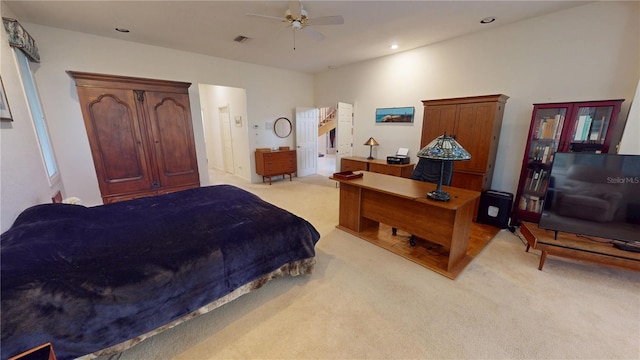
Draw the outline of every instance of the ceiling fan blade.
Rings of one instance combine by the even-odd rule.
[[[247,13],[246,15],[248,16],[264,18],[277,20],[281,22],[282,22],[286,21],[284,19],[280,17],[276,17],[272,16],[259,14]]]
[[[289,3],[289,10],[294,19],[299,19],[301,18],[302,6],[300,1],[298,0],[291,0]]]
[[[327,16],[315,18],[312,18],[308,20],[309,25],[339,25],[344,24],[344,19],[341,15],[338,15],[334,16]]]
[[[325,39],[324,35],[319,32],[313,28],[309,27],[303,27],[302,30],[303,31],[309,36],[315,40],[317,41],[321,41]]]

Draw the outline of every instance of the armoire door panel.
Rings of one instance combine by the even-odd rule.
[[[146,160],[143,139],[137,118],[137,112],[135,99],[131,91],[116,89],[106,89],[84,88],[80,90],[81,102],[88,104],[83,109],[86,125],[98,178],[99,185],[110,193],[118,193],[143,188],[150,188],[151,179]]]
[[[445,105],[443,106],[437,106],[426,108],[425,109],[424,119],[428,119],[429,125],[423,127],[421,139],[421,149],[434,139],[446,133],[451,136],[454,131],[454,128],[456,116],[456,105],[449,106]]]
[[[158,175],[161,186],[167,186],[180,185],[199,182],[199,177],[195,152],[191,117],[188,98],[186,94],[151,92],[145,92],[145,105],[147,110],[155,151],[158,170]]]
[[[488,153],[487,144],[491,142],[492,131],[492,127],[486,125],[491,123],[494,105],[490,104],[464,104],[459,106],[459,110],[458,119],[454,133],[456,139],[471,155],[471,159],[468,161],[455,162],[454,167],[458,170],[485,172],[486,166],[488,159]]]

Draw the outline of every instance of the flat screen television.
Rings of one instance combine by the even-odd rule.
[[[544,229],[609,239],[614,245],[627,246],[640,246],[640,155],[627,155],[584,153],[556,153],[550,174],[550,179],[540,220],[538,226]]]

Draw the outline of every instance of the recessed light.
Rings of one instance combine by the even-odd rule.
[[[398,49],[399,45],[398,47],[398,44],[393,44],[389,46],[389,49],[394,50]]]
[[[115,28],[116,31],[123,33],[129,33],[130,31],[129,29],[123,28]]]
[[[248,37],[242,35],[238,35],[234,40],[236,42],[242,43],[249,39]]]
[[[482,24],[488,24],[493,22],[497,19],[494,17],[485,17],[487,18],[483,18],[480,22]]]

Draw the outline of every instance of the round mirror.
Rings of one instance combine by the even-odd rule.
[[[289,119],[288,119],[284,117],[279,117],[274,123],[274,131],[277,136],[281,138],[285,138],[289,136],[291,133],[292,129],[292,125]]]

